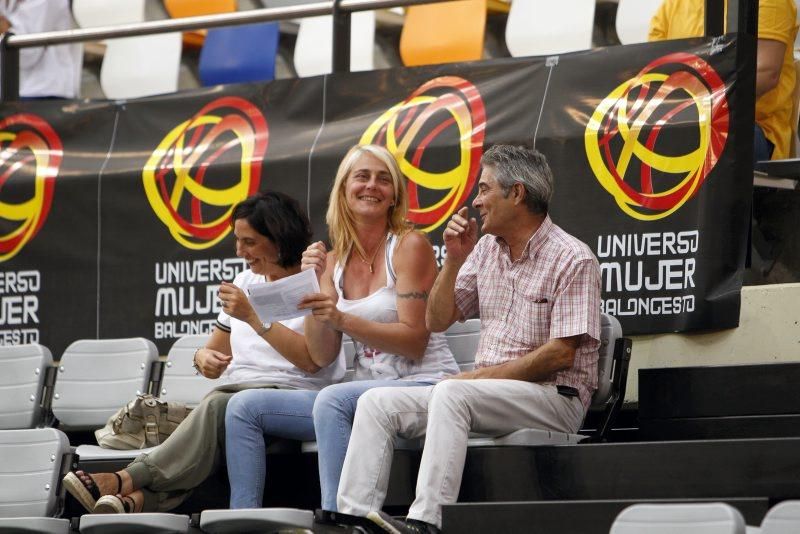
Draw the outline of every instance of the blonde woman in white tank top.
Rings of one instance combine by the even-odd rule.
[[[305,306],[313,310],[313,317],[306,320],[305,333],[309,348],[317,354],[338,353],[343,332],[354,340],[357,349],[354,381],[327,386],[320,392],[314,404],[313,415],[317,441],[323,510],[335,513],[338,484],[359,396],[370,388],[398,386],[428,386],[459,370],[442,334],[431,334],[425,327],[426,298],[438,273],[432,247],[424,235],[412,230],[406,218],[408,204],[404,180],[394,157],[382,146],[355,146],[342,159],[330,196],[327,217],[332,250],[328,251],[322,242],[313,243],[303,255],[302,269],[316,269],[322,292],[305,298]]]

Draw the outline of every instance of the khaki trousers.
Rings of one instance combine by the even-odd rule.
[[[408,517],[441,526],[441,505],[456,502],[460,488],[470,431],[498,436],[524,428],[537,428],[569,433],[577,432],[586,413],[579,398],[560,395],[555,386],[512,380],[486,379],[467,380],[449,379],[430,387],[394,388],[374,388],[360,397],[340,481],[337,501],[338,511],[364,517],[368,512],[380,510],[385,499],[396,436],[410,439],[426,436],[416,487],[416,497],[409,510]]]
[[[132,478],[134,487],[144,492],[143,512],[168,511],[183,503],[190,495],[193,489],[198,486],[220,466],[225,442],[225,410],[231,396],[240,390],[262,388],[279,388],[273,385],[252,383],[223,386],[209,393],[201,402],[164,442],[151,452],[137,457],[126,469]]]

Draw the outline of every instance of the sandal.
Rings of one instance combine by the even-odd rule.
[[[69,472],[63,479],[63,484],[65,488],[87,511],[92,512],[97,502],[101,497],[97,484],[91,476],[87,472],[86,474],[91,481],[88,485],[83,482],[80,477],[73,472]],[[113,473],[116,476],[118,485],[116,493],[120,493],[122,486],[122,480],[119,474]]]
[[[136,504],[134,499],[129,496],[119,497],[115,495],[105,495],[98,499],[92,511],[95,514],[113,514],[134,513]]]

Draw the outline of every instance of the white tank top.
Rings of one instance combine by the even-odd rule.
[[[449,348],[443,333],[431,333],[424,357],[418,361],[413,361],[402,356],[383,352],[354,340],[356,351],[354,362],[354,380],[393,379],[436,383],[447,375],[458,373],[459,369]],[[343,264],[337,261],[334,271],[334,283],[339,296],[337,307],[342,311],[372,321],[386,323],[398,322],[397,303],[397,294],[395,284],[396,277],[392,265],[393,254],[399,240],[395,235],[389,234],[387,239],[385,259],[387,284],[364,298],[352,300],[343,297]]]

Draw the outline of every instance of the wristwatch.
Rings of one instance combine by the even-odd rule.
[[[261,327],[257,332],[258,337],[263,337],[266,333],[270,331],[274,323],[270,322],[264,322]]]

